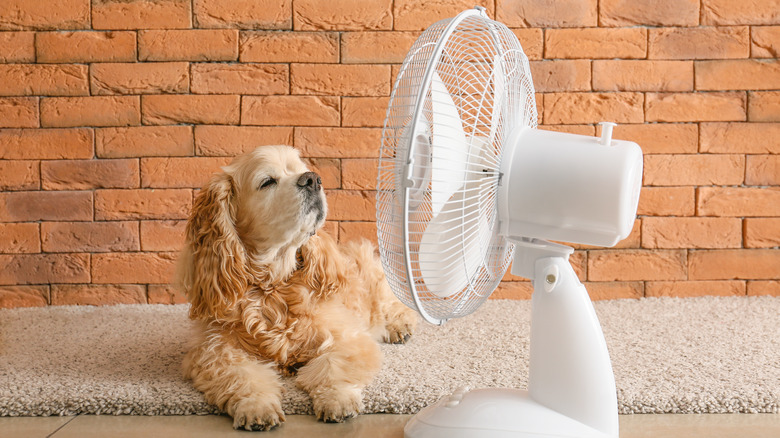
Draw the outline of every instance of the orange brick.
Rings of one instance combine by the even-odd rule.
[[[296,0],[293,4],[293,20],[295,30],[391,30],[393,23],[392,0],[334,0],[326,2],[315,0]]]
[[[544,61],[532,61],[530,64],[531,74],[536,92],[591,91],[591,65],[590,61],[582,60],[561,60],[553,61],[548,60]]]
[[[544,121],[548,124],[571,124],[594,123],[602,121],[610,121],[618,123],[640,123],[644,121],[644,117],[642,108],[644,97],[642,93],[552,93],[544,95]]]
[[[730,250],[712,250],[692,251],[689,256],[689,278],[693,280],[722,280],[745,279],[757,279],[774,280],[780,278],[780,251],[769,249],[732,249]]]
[[[321,96],[244,96],[242,102],[241,124],[246,125],[264,125],[335,126],[340,124],[339,97]]]
[[[234,95],[150,95],[143,97],[142,106],[143,123],[147,125],[185,124],[238,124],[240,119],[240,96]]]
[[[161,29],[188,28],[192,27],[192,9],[190,0],[93,0],[92,11],[92,29]]]
[[[185,30],[147,30],[138,32],[138,44],[139,60],[144,61],[234,61],[238,59],[238,31],[230,29],[205,30],[201,29],[189,29]]]
[[[700,128],[700,152],[717,153],[776,154],[780,154],[780,143],[775,140],[780,137],[780,123],[701,123]]]
[[[0,160],[0,175],[4,175],[0,181],[0,191],[23,190],[37,190],[40,186],[40,167],[38,161],[18,160]]]
[[[295,129],[294,138],[294,146],[301,150],[303,156],[310,157],[321,157],[330,158],[334,157],[347,158],[374,158],[378,156],[381,139],[381,129],[371,128],[328,128],[303,127]]]
[[[749,59],[738,60],[696,61],[695,70],[696,90],[768,90],[780,88],[780,60],[774,59],[763,60]]]
[[[0,223],[0,253],[8,254],[23,253],[37,253],[41,252],[41,245],[39,224],[33,223]]]
[[[636,25],[649,26],[697,26],[699,22],[699,0],[600,0],[599,5],[599,25],[609,27],[632,26]]]
[[[35,44],[38,63],[59,63],[78,62],[82,63],[99,62],[134,62],[136,58],[136,34],[132,32],[106,32],[80,31],[76,32],[43,32],[37,34]]]
[[[376,219],[375,198],[375,192],[371,191],[351,190],[327,190],[326,193],[328,205],[328,219],[334,221],[369,221]]]
[[[183,291],[179,288],[168,285],[148,285],[147,291],[148,301],[149,304],[187,304],[187,299]]]
[[[193,131],[191,126],[170,126],[144,127],[116,128],[101,128],[96,130],[96,155],[101,158],[122,158],[152,156],[185,156],[193,154]]]
[[[376,189],[378,163],[378,159],[344,159],[342,162],[342,180],[343,188],[347,189],[368,190],[372,190]]]
[[[748,92],[748,120],[752,122],[776,122],[780,121],[780,91],[752,92]]]
[[[752,296],[760,296],[764,295],[771,296],[780,296],[780,281],[747,281],[747,295]]]
[[[137,222],[43,222],[41,226],[41,239],[43,251],[52,253],[59,252],[100,252],[133,251],[139,250],[139,235]]]
[[[91,96],[89,97],[64,97],[42,98],[40,103],[41,121],[41,126],[46,127],[108,126],[122,126],[139,125],[141,121],[140,102],[140,96]]]
[[[780,216],[780,187],[755,188],[735,187],[702,187],[697,189],[697,214],[701,216],[742,217],[765,217]]]
[[[645,99],[645,120],[649,122],[685,122],[708,121],[746,121],[746,94],[742,92],[709,92],[707,93],[647,93]]]
[[[641,191],[637,214],[651,216],[693,216],[695,213],[695,189],[692,187],[643,187]]]
[[[663,218],[655,217],[645,217],[642,221],[642,248],[680,249],[693,248],[740,248],[742,241],[742,224],[739,218],[716,218],[682,217]]]
[[[751,57],[758,58],[778,58],[780,55],[780,26],[763,26],[759,27],[753,27],[751,30]]]
[[[500,299],[523,300],[527,300],[531,298],[533,293],[533,284],[527,281],[502,281],[498,286],[494,292],[490,295],[489,299]]]
[[[542,58],[544,41],[543,30],[536,28],[525,28],[523,29],[511,29],[512,31],[518,39],[525,54],[529,60],[538,60]]]
[[[706,25],[730,25],[749,24],[753,25],[768,24],[776,24],[780,23],[780,9],[775,1],[753,0],[738,1],[728,0],[703,0],[701,7],[701,24]]]
[[[35,32],[14,32],[6,31],[0,33],[0,63],[31,63],[35,62],[35,47],[34,43],[35,37]]]
[[[597,26],[597,0],[565,0],[552,3],[547,0],[505,0],[497,3],[497,9],[496,14],[497,20],[511,27],[586,27]]]
[[[339,241],[342,243],[361,239],[365,239],[371,242],[375,245],[377,245],[377,228],[375,222],[361,222],[357,221],[347,222],[343,221],[339,223]]]
[[[345,97],[341,99],[341,125],[345,127],[383,127],[389,101],[389,97]]]
[[[141,243],[141,251],[180,251],[184,245],[186,221],[141,221],[140,229]]]
[[[644,154],[696,153],[698,149],[698,126],[694,124],[674,124],[655,123],[651,124],[622,124],[615,126],[612,138],[633,141],[641,147]],[[601,126],[598,125],[595,136],[601,136]]]
[[[336,189],[341,188],[341,160],[337,159],[319,158],[304,158],[308,168],[321,176],[322,182],[322,187],[325,189]]]
[[[423,30],[438,21],[454,17],[464,10],[480,6],[485,8],[487,16],[491,18],[495,17],[494,2],[487,0],[478,0],[469,2],[468,0],[456,0],[432,2],[421,2],[413,0],[395,0],[393,3],[394,29],[399,30]]]
[[[23,255],[0,255],[0,285],[44,284],[55,283],[86,283],[90,281],[90,254],[25,254]]]
[[[647,53],[647,29],[641,28],[586,28],[582,29],[550,29],[545,32],[545,44],[544,57],[549,59],[556,58],[574,58],[597,59],[626,58],[645,58]]]
[[[137,188],[139,184],[139,166],[137,160],[129,159],[118,159],[116,160],[58,160],[41,162],[41,175],[42,185],[45,190],[89,190],[99,188]]]
[[[47,192],[43,191],[34,191],[30,192],[12,192],[0,193],[0,222],[15,222],[48,220],[67,221],[91,221],[93,216],[92,207],[92,192],[70,191]]]
[[[289,88],[289,66],[281,64],[231,64],[205,63],[192,65],[192,92],[201,94],[288,94]]]
[[[744,221],[744,246],[747,248],[768,248],[780,246],[780,218],[746,218]]]
[[[95,306],[125,304],[147,304],[145,287],[140,285],[99,285],[87,284],[85,285],[53,285],[51,291],[51,299],[52,305],[91,305]]]
[[[126,190],[107,189],[95,191],[95,220],[164,219],[187,219],[191,206],[191,190],[185,189],[136,189]]]
[[[176,253],[121,253],[93,254],[92,259],[92,282],[97,284],[114,283],[168,283],[172,281],[177,257]]]
[[[687,259],[685,250],[591,250],[588,257],[588,281],[630,281],[653,280],[685,280],[687,272]]]
[[[746,185],[762,186],[765,185],[780,185],[780,155],[747,155],[745,182]]]
[[[31,128],[39,126],[39,99],[34,97],[10,97],[8,98],[0,98],[0,128]]]
[[[338,95],[349,96],[387,96],[390,92],[390,67],[386,65],[353,65],[331,64],[292,64],[291,69],[292,94]]]
[[[252,150],[261,145],[293,145],[293,128],[279,127],[257,127],[197,125],[195,129],[195,150],[197,155],[212,156],[235,156]]]
[[[640,281],[634,281],[630,282],[585,282],[584,284],[589,295],[592,300],[633,299],[641,298],[644,294],[644,283]]]
[[[748,26],[739,26],[737,27],[706,27],[650,29],[648,41],[648,59],[716,59],[747,58],[750,53],[750,32]]]
[[[12,286],[0,287],[0,308],[4,308],[39,307],[47,306],[49,301],[49,285],[41,285],[39,286]]]
[[[189,88],[189,64],[182,62],[158,63],[101,63],[91,65],[91,73],[90,84],[93,95],[179,93],[187,92]]]
[[[89,94],[88,71],[88,65],[71,65],[67,64],[49,65],[25,64],[9,64],[0,66],[0,96],[44,95],[53,96],[76,96]]]
[[[9,30],[32,29],[40,30],[45,29],[85,29],[90,27],[90,0],[64,0],[56,2],[21,0],[4,0],[0,5],[0,30]]]
[[[362,63],[366,64],[379,63],[401,63],[414,42],[419,37],[419,32],[364,32],[346,32],[341,35],[341,63]]]
[[[251,29],[292,29],[292,0],[193,0],[193,7],[196,26],[202,28],[228,28]]]
[[[327,220],[321,229],[320,233],[326,233],[328,234],[338,241],[338,222],[331,220]]]
[[[599,91],[693,91],[693,62],[687,61],[658,61],[636,60],[595,60],[593,64],[593,89]]]
[[[645,290],[646,297],[687,297],[710,296],[743,296],[747,294],[746,281],[652,281],[646,283]]]
[[[201,188],[215,172],[219,171],[221,166],[226,166],[232,160],[228,157],[188,157],[184,158],[142,158],[141,163],[141,186],[153,188]]]
[[[93,154],[93,132],[88,129],[1,129],[0,134],[0,159],[68,159],[91,158]]]
[[[659,154],[644,156],[644,185],[651,186],[665,186],[738,185],[744,183],[746,161],[744,155],[731,155],[719,154],[715,155],[703,154],[684,154],[672,155]]]
[[[309,63],[339,63],[339,34],[335,32],[299,32],[242,32],[240,40],[240,58],[241,62],[288,63],[304,62]]]

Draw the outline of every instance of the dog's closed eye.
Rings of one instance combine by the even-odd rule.
[[[259,189],[263,189],[268,188],[277,184],[277,180],[274,178],[270,177],[266,179],[260,184]]]

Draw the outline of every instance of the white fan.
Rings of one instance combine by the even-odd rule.
[[[567,260],[572,248],[548,240],[612,246],[629,234],[634,223],[642,174],[642,150],[634,143],[611,139],[612,124],[604,124],[601,138],[537,130],[534,91],[527,58],[514,34],[505,26],[488,18],[483,8],[478,7],[432,25],[417,39],[404,61],[390,99],[380,153],[377,194],[377,220],[380,255],[390,286],[398,298],[435,325],[471,313],[495,290],[511,261],[513,274],[533,279],[529,390],[502,389],[460,390],[419,412],[405,427],[406,437],[618,437],[616,389],[606,344],[591,301]]]

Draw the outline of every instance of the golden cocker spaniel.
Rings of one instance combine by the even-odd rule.
[[[265,146],[239,157],[215,175],[197,197],[186,228],[186,245],[180,261],[180,281],[190,303],[190,317],[197,321],[197,327],[183,365],[185,374],[205,396],[206,400],[232,416],[235,429],[267,430],[283,423],[281,375],[296,375],[296,384],[310,394],[316,416],[325,422],[340,422],[358,414],[362,407],[362,391],[380,369],[381,354],[377,341],[400,343],[406,341],[416,326],[418,316],[392,296],[370,242],[339,244],[321,230],[328,210],[319,175],[308,170],[295,149],[285,146]]]

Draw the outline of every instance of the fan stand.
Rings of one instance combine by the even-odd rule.
[[[576,437],[618,438],[618,416],[615,383],[605,339],[587,291],[580,283],[567,258],[574,251],[571,247],[534,239],[512,239],[519,246],[511,273],[533,279],[532,315],[529,380],[528,390],[500,389],[459,390],[422,410],[409,421],[405,428],[405,438],[521,437],[525,438]]]

